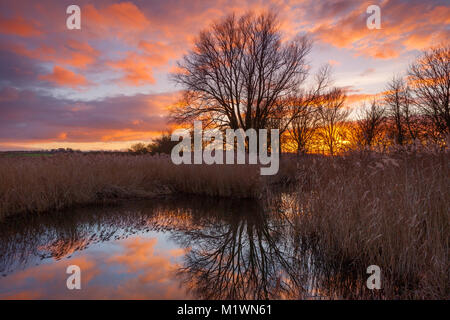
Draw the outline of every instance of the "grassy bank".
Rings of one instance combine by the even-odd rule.
[[[256,166],[244,165],[230,165],[210,166],[186,165],[176,166],[171,163],[170,158],[154,156],[114,155],[64,154],[51,157],[21,158],[0,158],[0,217],[23,212],[41,212],[97,202],[111,199],[141,197],[152,197],[167,193],[187,193],[212,196],[235,197],[259,197],[262,185],[260,179],[259,170]]]

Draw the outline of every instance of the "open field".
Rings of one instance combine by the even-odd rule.
[[[52,153],[44,152],[0,152],[0,158],[8,158],[27,157],[46,157],[53,156],[53,154]]]

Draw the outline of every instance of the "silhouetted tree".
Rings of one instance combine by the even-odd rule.
[[[169,132],[165,132],[167,133],[164,133],[160,136],[154,139],[153,140],[147,147],[148,150],[152,155],[157,154],[170,154],[173,148],[178,142],[179,141],[171,141],[171,135]]]
[[[317,129],[317,125],[319,121],[317,109],[312,105],[307,105],[302,108],[302,112],[292,121],[291,128],[289,132],[290,136],[296,145],[296,149],[298,154],[302,154],[306,153],[313,138],[315,134]]]
[[[269,12],[257,15],[249,13],[238,18],[233,14],[214,24],[207,30],[201,32],[195,42],[195,46],[178,64],[180,71],[173,75],[174,80],[185,89],[182,102],[171,111],[172,119],[177,122],[189,122],[195,119],[206,120],[208,124],[221,128],[246,129],[253,128],[258,129],[267,127],[280,99],[289,95],[303,83],[307,74],[306,56],[310,50],[311,44],[307,37],[298,37],[288,42],[282,42],[282,36],[276,15]]]
[[[391,123],[390,126],[395,143],[400,145],[404,145],[410,140],[415,140],[418,136],[416,121],[417,118],[413,106],[410,87],[407,85],[402,77],[393,77],[391,81],[388,83],[384,97],[385,106],[387,110],[387,114]]]
[[[317,103],[318,107],[317,110],[319,117],[319,129],[316,131],[318,136],[326,147],[331,155],[335,154],[341,146],[340,140],[345,139],[342,127],[350,112],[345,107],[344,103],[346,98],[345,92],[339,88],[333,88],[321,97]]]
[[[362,111],[357,120],[355,130],[356,140],[359,145],[368,147],[372,147],[377,141],[383,133],[383,123],[385,119],[384,110],[379,101],[373,99],[367,108],[364,104]]]
[[[144,154],[148,153],[148,151],[147,146],[143,143],[135,143],[137,144],[133,144],[128,151],[129,152],[136,154]]]
[[[280,130],[280,136],[287,130],[291,139],[294,143],[298,153],[305,153],[317,129],[318,117],[316,102],[320,99],[330,82],[330,69],[329,65],[324,65],[315,76],[315,84],[309,91],[299,90],[295,90],[293,94],[284,99],[280,99],[276,109],[271,118],[274,119],[272,126]]]
[[[433,128],[443,136],[450,133],[450,109],[449,105],[450,97],[450,45],[446,44],[441,46],[429,49],[423,52],[421,56],[411,65],[408,71],[409,79],[411,84],[414,97],[414,102],[427,117],[430,118],[435,128]]]

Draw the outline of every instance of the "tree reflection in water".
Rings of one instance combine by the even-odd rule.
[[[173,235],[183,246],[192,248],[185,257],[185,266],[178,271],[185,283],[199,298],[210,299],[274,299],[291,296],[299,290],[304,291],[300,285],[297,277],[298,263],[298,249],[294,244],[292,234],[289,229],[289,223],[275,214],[266,213],[257,203],[249,201],[241,201],[237,203],[230,203],[221,206],[214,216],[201,222],[201,228],[192,230],[179,230]]]
[[[286,200],[281,196],[269,206],[262,207],[257,201],[204,198],[193,198],[161,199],[157,201],[139,201],[115,207],[80,209],[46,215],[17,217],[0,222],[0,273],[5,275],[46,258],[60,259],[99,243],[127,238],[136,234],[145,234],[151,231],[166,234],[181,248],[188,248],[181,266],[173,276],[179,278],[181,285],[197,298],[206,299],[303,299],[318,295],[330,298],[349,297],[362,291],[362,285],[355,286],[354,279],[343,277],[339,270],[320,267],[308,248],[302,244],[295,227],[295,214],[283,207]]]

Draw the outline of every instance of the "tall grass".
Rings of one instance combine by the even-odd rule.
[[[280,170],[276,176],[262,177],[257,165],[173,165],[168,157],[100,154],[75,154],[36,158],[0,158],[0,218],[20,212],[40,212],[118,198],[153,197],[168,193],[181,193],[228,197],[271,198],[273,184],[289,184],[291,188],[289,211],[303,243],[320,256],[321,267],[337,270],[364,270],[370,265],[380,265],[382,273],[382,288],[380,296],[390,298],[448,298],[450,294],[449,284],[450,182],[450,153],[438,151],[399,150],[391,153],[362,152],[333,157],[307,156],[301,158],[282,156]]]
[[[350,270],[355,268],[364,272],[369,265],[378,265],[382,272],[382,287],[381,296],[389,298],[450,298],[449,277],[450,159],[450,153],[427,153],[402,152],[394,154],[351,154],[343,157],[321,158],[303,162],[298,171],[299,186],[297,199],[293,205],[294,210],[297,214],[297,225],[304,242],[323,257],[320,261],[326,265]]]
[[[258,197],[262,187],[259,174],[259,168],[254,165],[173,165],[168,157],[100,154],[95,155],[83,154],[69,154],[50,157],[28,158],[0,158],[0,217],[22,212],[41,212],[116,198],[152,197],[167,193],[189,193],[213,196]]]

